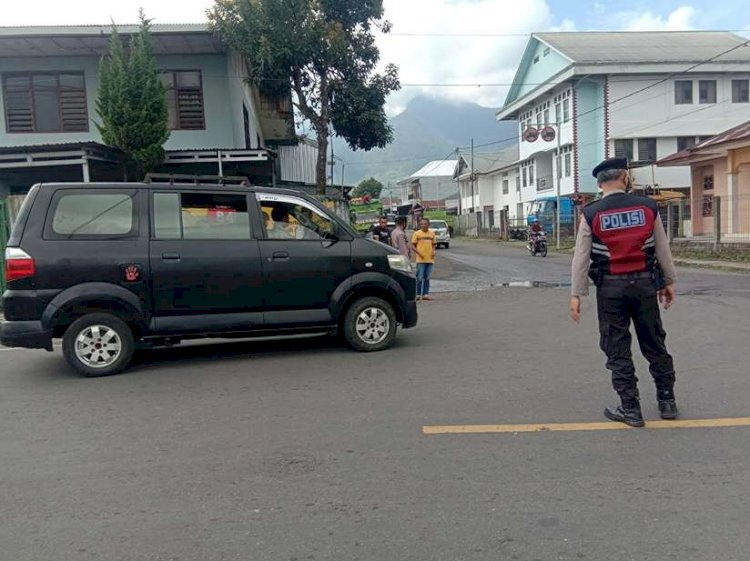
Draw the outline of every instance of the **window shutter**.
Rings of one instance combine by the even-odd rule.
[[[204,129],[204,114],[202,94],[200,87],[181,87],[178,91],[177,101],[178,105],[179,125],[180,129]]]
[[[60,101],[62,121],[62,129],[66,132],[83,132],[88,131],[88,116],[86,94],[85,90],[71,89],[62,89],[60,93]]]
[[[30,91],[6,91],[6,105],[7,123],[8,131],[14,133],[20,133],[33,132],[34,128],[33,121],[32,101]]]

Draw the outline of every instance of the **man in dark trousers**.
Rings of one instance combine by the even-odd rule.
[[[650,372],[655,381],[660,414],[663,419],[676,419],[678,415],[674,392],[675,373],[672,359],[665,346],[665,334],[660,317],[659,302],[668,310],[675,298],[674,283],[676,274],[666,234],[655,201],[646,197],[628,193],[631,187],[627,159],[615,158],[603,161],[593,172],[604,195],[601,199],[585,206],[578,233],[572,267],[572,293],[570,312],[573,321],[580,322],[581,296],[588,295],[588,277],[592,278],[597,288],[597,303],[601,348],[607,356],[607,367],[612,373],[613,386],[622,401],[619,406],[605,409],[604,413],[607,418],[638,428],[645,425],[641,411],[635,368],[632,360],[630,326],[632,319],[641,350],[650,365]]]

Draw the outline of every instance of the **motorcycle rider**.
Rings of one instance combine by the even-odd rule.
[[[536,219],[530,226],[530,237],[529,248],[536,248],[538,242],[540,238],[544,233],[543,227],[541,223],[538,211],[535,215]]]

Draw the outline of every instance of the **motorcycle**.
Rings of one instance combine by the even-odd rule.
[[[538,253],[543,257],[546,257],[548,252],[546,235],[544,231],[539,232],[531,234],[529,243],[527,244],[527,248],[533,257]]]

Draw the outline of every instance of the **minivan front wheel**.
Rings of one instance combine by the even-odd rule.
[[[365,352],[380,351],[390,346],[395,337],[397,325],[395,313],[392,306],[386,301],[377,297],[365,297],[353,303],[349,308],[344,319],[343,332],[346,341],[355,350]]]
[[[75,321],[66,331],[63,337],[63,352],[67,362],[84,376],[93,377],[112,375],[120,372],[127,367],[134,353],[134,338],[131,329],[121,320],[113,315],[101,313],[92,313],[84,316]]]

